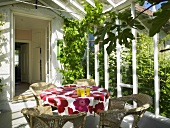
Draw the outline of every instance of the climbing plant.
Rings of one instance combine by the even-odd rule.
[[[86,16],[81,20],[69,19],[65,18],[64,23],[65,24],[63,29],[64,31],[64,39],[62,42],[61,40],[57,42],[60,44],[61,51],[60,49],[60,55],[58,58],[60,61],[63,67],[63,69],[59,70],[63,77],[63,84],[66,83],[71,83],[76,79],[81,79],[86,77],[85,74],[85,69],[83,66],[83,62],[82,60],[85,53],[86,46],[87,42],[88,35],[90,34],[94,34],[94,28],[100,24],[101,24],[103,20],[106,17],[102,16],[102,4],[95,0],[95,3],[96,7],[91,6],[90,4],[86,4],[84,5],[86,13]],[[91,67],[94,67],[94,59],[92,59],[90,68]],[[90,49],[90,56],[94,56],[94,54]]]
[[[65,19],[64,22],[65,23],[64,28],[64,41],[59,41],[60,47],[61,47],[60,54],[59,58],[61,63],[63,67],[64,68],[59,71],[62,73],[63,79],[63,84],[68,83],[74,83],[72,82],[76,79],[83,78],[85,73],[83,68],[82,65],[82,60],[85,50],[86,41],[84,37],[84,33],[82,32],[81,31],[81,26],[82,26],[80,21],[76,20],[69,19]]]

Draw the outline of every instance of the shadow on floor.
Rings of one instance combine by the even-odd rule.
[[[20,83],[16,83],[15,86],[15,96],[19,96],[20,95],[29,89],[30,84],[29,83],[19,82]]]

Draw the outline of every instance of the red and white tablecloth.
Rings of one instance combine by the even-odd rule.
[[[48,90],[43,91],[40,95],[41,98],[43,102],[43,105],[47,105],[56,106],[58,110],[58,113],[61,115],[75,114],[81,112],[86,112],[88,116],[94,112],[98,114],[100,110],[107,110],[108,106],[109,94],[107,90],[106,89],[95,86],[81,86],[81,88],[91,87],[90,88],[90,96],[80,97],[77,94],[76,87],[69,87],[71,88],[62,87],[52,88]]]

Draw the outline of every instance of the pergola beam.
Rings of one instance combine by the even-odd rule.
[[[116,6],[112,0],[107,0],[115,9],[115,5]]]
[[[81,19],[81,16],[79,15],[77,14],[79,13],[74,11],[68,7],[66,7],[66,5],[60,1],[58,0],[52,0],[54,3],[58,5],[69,13],[73,16],[78,19]]]
[[[84,7],[77,2],[73,0],[70,0],[70,3],[80,10],[85,14],[86,14],[86,10],[85,12]]]
[[[40,2],[46,6],[51,7],[50,5],[46,3],[42,0],[39,0],[39,2]],[[59,15],[61,14],[57,11],[51,8],[50,8],[52,11]]]
[[[88,3],[94,7],[95,7],[95,2],[94,4],[92,0],[86,0]]]

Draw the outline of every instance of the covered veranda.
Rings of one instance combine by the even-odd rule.
[[[153,38],[154,52],[154,66],[153,70],[155,75],[154,76],[154,92],[155,96],[154,103],[154,108],[155,112],[154,113],[148,112],[145,113],[143,117],[139,123],[139,127],[142,128],[152,127],[159,128],[166,128],[170,127],[170,121],[167,117],[160,116],[159,103],[160,93],[160,89],[158,69],[158,55],[159,51],[158,50],[159,34],[155,34]],[[137,94],[138,92],[138,84],[136,67],[137,63],[136,58],[136,40],[133,40],[132,43],[132,63],[133,75],[132,73],[133,79],[133,83],[132,85],[127,83],[122,83],[121,76],[121,66],[120,68],[121,62],[121,48],[119,44],[119,42],[117,42],[117,48],[116,52],[117,58],[117,64],[116,62],[117,68],[117,97],[121,97],[122,95],[122,88],[130,88],[133,90],[133,94]],[[47,6],[49,5],[54,6],[50,9],[55,9],[55,6],[60,6],[61,9],[66,11],[61,13],[69,12],[69,15],[77,19],[81,19],[85,14],[86,13],[83,8],[83,6],[82,6],[84,2],[87,2],[93,6],[95,6],[94,2],[92,0],[88,0],[84,1],[80,0],[74,1],[76,0],[64,1],[56,0],[52,0],[52,2],[55,5],[51,5],[51,3],[46,2],[42,0],[39,0]],[[104,12],[105,12],[111,9],[119,11],[121,11],[125,9],[130,7],[132,15],[135,17],[135,5],[136,5],[135,1],[128,0],[118,1],[114,1],[110,0],[104,1],[99,1],[104,3]],[[105,52],[104,50],[105,55],[104,59],[105,65],[105,72],[104,70],[105,76],[105,88],[109,90],[109,82],[108,63],[108,59],[107,50],[106,52],[107,45],[105,45]],[[97,53],[99,49],[97,43],[95,46],[95,80],[97,87],[99,84],[99,76],[98,69],[99,65],[98,61],[98,57]],[[87,78],[90,78],[89,64],[88,59],[89,61],[89,45],[87,42]],[[22,2],[28,5],[29,1],[17,1],[13,2],[15,1],[8,1],[8,4],[19,2]],[[133,35],[137,36],[137,31],[136,29],[132,29],[132,31]],[[26,107],[30,105],[30,103],[26,102],[23,104],[23,107]],[[152,11],[156,11],[156,7],[154,7]],[[124,122],[128,121],[128,119],[125,119]],[[0,4],[3,4],[7,1],[5,1]],[[11,106],[10,105],[11,109],[13,104],[10,104]],[[16,110],[13,111],[16,112]]]

